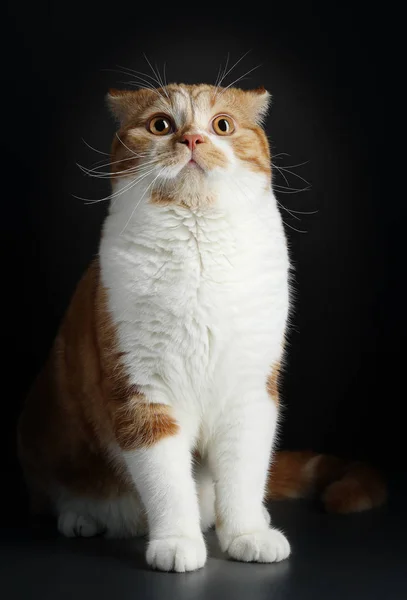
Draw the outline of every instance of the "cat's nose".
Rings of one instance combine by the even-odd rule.
[[[197,145],[204,142],[204,139],[202,135],[196,134],[186,134],[181,137],[180,142],[184,144],[192,151],[196,148]]]

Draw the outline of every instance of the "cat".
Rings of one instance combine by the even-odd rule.
[[[311,453],[276,453],[269,469],[278,421],[279,379],[284,363],[286,334],[290,308],[290,262],[285,233],[272,186],[270,148],[262,126],[271,97],[264,88],[248,90],[201,85],[173,84],[155,89],[110,90],[107,101],[120,127],[113,141],[110,166],[113,191],[98,254],[78,284],[46,364],[30,391],[19,421],[19,454],[35,510],[48,510],[56,515],[59,531],[66,536],[90,536],[102,533],[113,538],[148,534],[146,561],[154,569],[182,572],[203,568],[207,555],[203,533],[214,525],[222,551],[238,561],[272,563],[289,557],[291,547],[284,534],[271,526],[264,499],[305,496],[315,488],[326,488],[324,499],[328,510],[348,512],[380,505],[385,499],[385,487],[374,469]]]

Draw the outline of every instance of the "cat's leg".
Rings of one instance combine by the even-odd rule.
[[[149,565],[160,570],[182,572],[195,570],[202,567],[206,561],[206,549],[200,526],[200,518],[197,494],[192,472],[191,441],[179,419],[172,418],[168,405],[149,404],[143,419],[143,435],[123,438],[121,446],[121,452],[147,513],[149,532],[149,540],[146,557]],[[117,439],[120,444],[120,431]]]
[[[195,478],[198,496],[200,516],[201,530],[205,532],[215,525],[215,489],[212,474],[209,469],[208,465],[204,462],[197,465],[195,469]]]
[[[58,495],[56,506],[58,518],[58,530],[67,537],[90,537],[101,534],[109,538],[127,538],[145,535],[147,531],[147,524],[145,512],[136,493],[131,493],[109,499],[80,497],[65,491]]]
[[[277,409],[264,389],[256,392],[243,393],[230,404],[226,422],[220,423],[209,449],[210,464],[216,481],[215,490],[216,529],[222,550],[234,558],[241,561],[276,562],[286,558],[290,552],[289,543],[281,532],[270,527],[264,508],[263,501],[271,448],[275,432],[277,416]]]

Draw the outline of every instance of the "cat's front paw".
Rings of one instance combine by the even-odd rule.
[[[228,554],[233,558],[239,561],[269,563],[278,562],[288,557],[290,553],[290,546],[288,541],[282,533],[275,529],[267,529],[259,531],[240,535],[232,539],[227,549]]]
[[[147,563],[153,568],[163,571],[171,571],[182,572],[193,571],[202,568],[205,564],[207,555],[206,548],[203,538],[172,537],[161,539],[152,539],[149,543],[146,556]]]

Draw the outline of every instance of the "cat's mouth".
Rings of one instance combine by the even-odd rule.
[[[199,158],[197,161],[197,157],[192,155],[185,165],[184,164],[183,170],[185,169],[190,170],[188,169],[194,170],[198,170],[202,172],[205,172],[205,168],[200,163]]]

